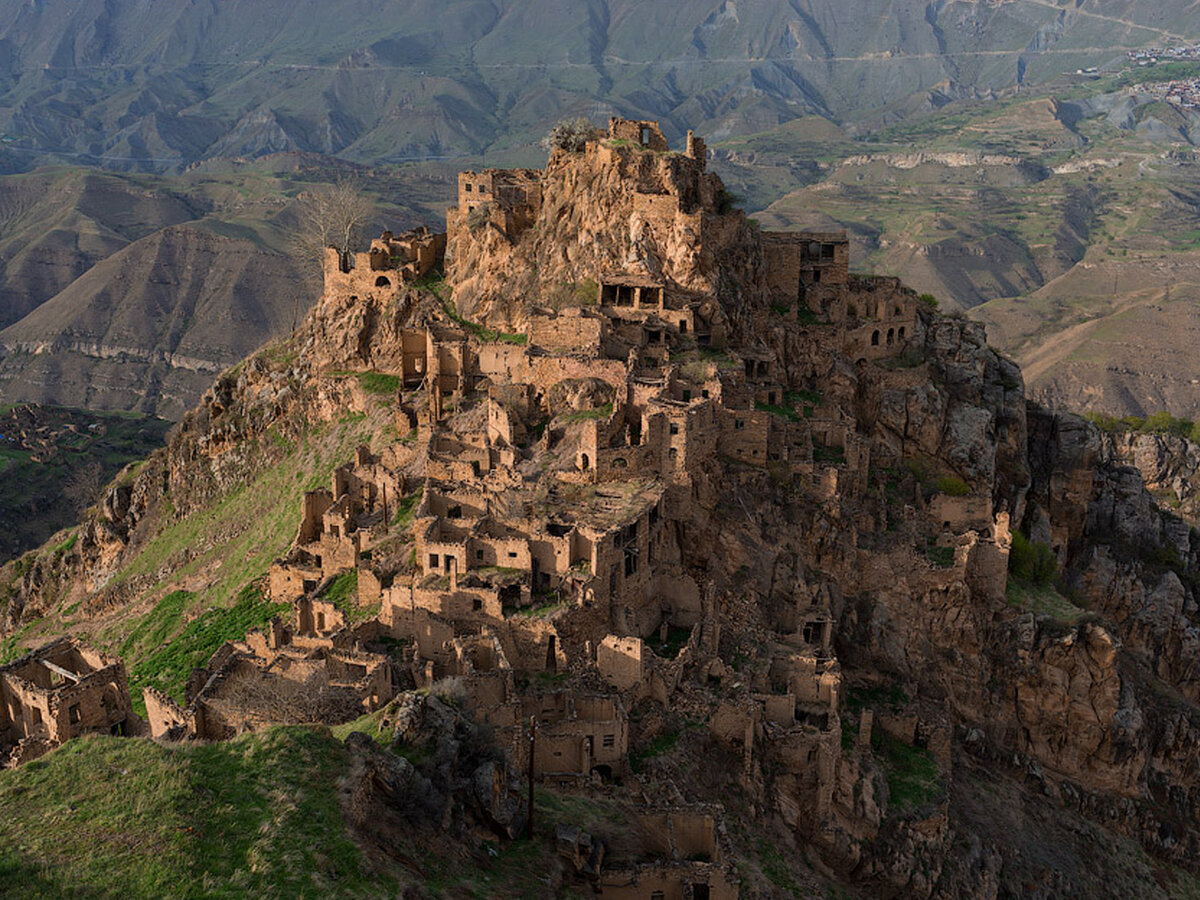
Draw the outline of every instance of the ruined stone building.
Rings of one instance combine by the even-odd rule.
[[[86,733],[124,734],[132,715],[125,668],[121,660],[101,653],[81,642],[68,638],[62,638],[0,668],[0,762],[13,766],[37,757],[70,739]]]
[[[195,670],[189,680],[183,706],[157,689],[147,688],[143,692],[151,735],[156,738],[218,740],[281,723],[336,722],[348,720],[384,706],[395,694],[392,667],[386,655],[365,650],[362,645],[375,634],[374,626],[348,627],[344,612],[332,603],[304,595],[295,601],[290,625],[274,618],[267,628],[250,632],[243,641],[227,642],[216,651],[205,667]]]

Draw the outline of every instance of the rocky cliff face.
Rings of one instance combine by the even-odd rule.
[[[1200,446],[1185,437],[1166,433],[1119,432],[1103,434],[1103,455],[1115,464],[1130,465],[1137,469],[1146,487],[1160,505],[1192,523],[1200,523]]]
[[[734,210],[720,179],[705,171],[705,162],[680,153],[647,152],[619,141],[591,141],[585,151],[555,150],[535,183],[541,201],[530,210],[532,219],[501,227],[485,217],[488,206],[451,212],[447,257],[448,277],[460,313],[496,328],[523,330],[529,310],[538,305],[555,308],[597,304],[598,279],[608,274],[641,277],[682,292],[730,298],[726,311],[749,313],[762,298],[762,259],[743,211]],[[731,251],[716,257],[715,246]]]

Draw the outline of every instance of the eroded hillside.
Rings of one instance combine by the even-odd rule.
[[[293,244],[306,192],[321,191],[331,179],[354,177],[373,212],[407,224],[424,215],[439,196],[437,173],[424,173],[432,187],[401,188],[412,175],[357,172],[331,161],[292,154],[251,163],[236,160],[204,165],[176,178],[107,174],[79,169],[46,169],[0,181],[0,401],[45,403],[98,410],[132,411],[176,420],[192,407],[219,372],[293,327],[319,294],[319,268],[298,262]]]
[[[766,227],[848,227],[861,271],[894,273],[916,289],[988,323],[989,340],[1021,364],[1033,398],[1055,409],[1145,416],[1164,409],[1191,418],[1200,406],[1195,374],[1188,363],[1197,334],[1195,260],[1200,211],[1196,192],[1195,108],[1161,98],[1168,84],[1190,85],[1196,65],[1179,63],[1161,67],[1129,68],[1109,75],[1067,76],[1044,88],[947,103],[936,112],[856,137],[808,119],[766,134],[731,140],[720,148],[722,175],[765,208],[755,216]],[[796,147],[805,147],[808,165],[795,164]]]

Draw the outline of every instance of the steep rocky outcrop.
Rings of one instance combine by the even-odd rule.
[[[1200,523],[1200,445],[1185,437],[1168,433],[1129,432],[1104,433],[1104,455],[1113,462],[1132,466],[1138,470],[1146,487],[1160,504],[1192,523]]]

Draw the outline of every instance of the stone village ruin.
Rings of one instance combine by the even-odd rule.
[[[867,710],[848,719],[828,587],[799,572],[788,573],[752,671],[723,652],[737,591],[697,581],[692,539],[696,506],[712,505],[720,473],[730,467],[755,467],[832,515],[838,497],[860,500],[862,533],[883,529],[889,513],[872,501],[877,471],[899,463],[900,449],[872,438],[845,406],[821,395],[837,357],[853,368],[878,364],[878,382],[906,390],[916,386],[920,370],[893,364],[925,336],[918,297],[893,278],[852,276],[845,232],[760,232],[729,206],[718,178],[707,171],[705,142],[689,132],[683,152],[671,152],[657,123],[615,119],[579,153],[554,150],[546,169],[461,172],[445,232],[385,233],[360,254],[326,253],[324,304],[404,304],[414,282],[445,268],[459,312],[496,324],[491,332],[444,313],[397,329],[369,368],[398,378],[395,415],[400,442],[376,454],[364,447],[321,489],[304,494],[293,548],[269,570],[270,598],[291,605],[291,615],[222,648],[191,678],[184,703],[147,689],[148,732],[156,738],[217,740],[278,722],[282,708],[343,721],[385,707],[398,691],[455,680],[477,720],[489,723],[517,773],[529,769],[529,722],[536,722],[535,777],[575,790],[619,778],[631,784],[630,711],[639,704],[695,710],[713,739],[746,773],[768,764],[775,774],[769,798],[793,829],[811,837],[831,825],[860,834],[878,826],[855,799],[843,738],[850,723],[860,744],[877,728],[929,750],[949,777],[949,738],[946,724]],[[634,790],[644,859],[606,860],[577,828],[556,833],[560,855],[605,898],[736,898],[737,876],[725,844],[719,807],[661,803]],[[88,730],[120,730],[132,714],[122,664],[71,641],[58,641],[0,670],[0,749],[14,765]],[[1007,515],[983,492],[908,499],[904,516],[930,525],[930,542],[946,552],[943,566],[904,554],[862,553],[858,575],[867,585],[905,575],[936,590],[964,582],[991,595],[1004,592],[1009,541]],[[331,580],[353,571],[359,605],[379,607],[377,617],[355,623],[323,595]],[[579,245],[546,249],[539,242],[550,218],[577,223]],[[409,570],[387,570],[376,551],[401,538],[412,543]],[[602,196],[618,211],[593,223],[570,199]],[[557,279],[527,262],[533,255],[574,276]],[[736,290],[722,273],[727,263],[745,272]],[[380,646],[382,639],[404,647],[402,666]],[[748,320],[772,319],[780,339]],[[529,302],[504,306],[515,290]]]

